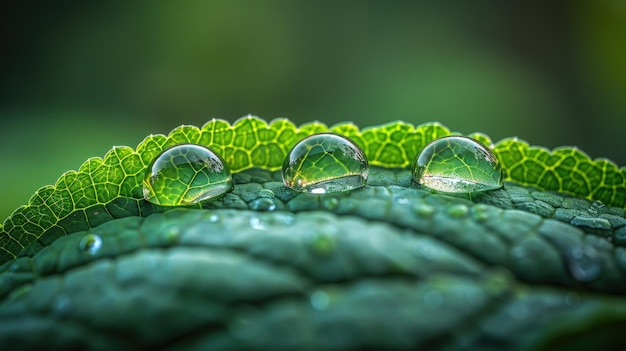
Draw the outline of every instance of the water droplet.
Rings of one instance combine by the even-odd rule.
[[[465,217],[469,214],[469,209],[466,205],[462,204],[457,204],[455,205],[451,205],[447,208],[446,212],[452,217],[459,218]]]
[[[267,229],[268,224],[262,220],[259,216],[254,215],[249,219],[249,223],[252,228],[258,230],[263,230]]]
[[[209,222],[214,223],[216,223],[220,221],[220,217],[219,215],[215,213],[211,213],[208,218]]]
[[[584,247],[576,247],[570,250],[568,257],[569,270],[573,278],[581,282],[589,282],[594,280],[599,277],[602,271],[602,264],[599,256],[597,252],[593,247],[586,246]]]
[[[66,316],[70,314],[72,310],[73,307],[72,302],[68,297],[64,295],[60,295],[54,300],[53,305],[52,307],[55,314],[59,316]]]
[[[183,144],[167,149],[154,159],[146,171],[143,184],[143,193],[146,200],[157,205],[168,206],[179,206],[190,205],[216,197],[232,190],[233,184],[230,169],[223,159],[216,153],[204,146],[188,144]]]
[[[335,240],[331,234],[323,232],[316,232],[308,238],[310,243],[310,247],[315,254],[322,255],[331,255],[335,250],[336,244]]]
[[[482,204],[478,204],[473,207],[473,212],[472,214],[474,219],[478,222],[482,222],[486,221],[489,217],[488,207]]]
[[[431,189],[442,192],[457,193],[469,193],[497,189],[502,187],[502,172],[497,158],[488,148],[477,141],[470,138],[459,136],[448,136],[436,140],[427,145],[414,161],[412,170],[413,178],[417,183]]]
[[[295,221],[295,217],[292,213],[286,212],[274,212],[270,214],[257,214],[252,215],[249,219],[249,224],[253,229],[260,230],[266,230],[278,226],[288,226],[292,225]]]
[[[494,298],[498,298],[503,296],[508,293],[513,286],[514,279],[509,271],[502,269],[498,268],[491,271],[485,279],[485,290],[490,296]]]
[[[172,227],[167,229],[164,233],[164,243],[167,245],[173,245],[177,243],[180,237],[180,229],[177,227]]]
[[[85,234],[81,239],[79,243],[79,249],[89,255],[95,255],[100,249],[102,245],[102,240],[100,236],[93,234]]]
[[[434,207],[430,205],[423,203],[418,203],[413,206],[413,208],[414,212],[419,216],[421,217],[428,218],[432,217],[435,211]]]
[[[249,203],[249,207],[251,210],[262,211],[272,211],[274,210],[278,207],[272,198],[257,198]]]
[[[397,203],[400,205],[408,205],[410,203],[408,199],[406,198],[402,197],[397,199]]]
[[[321,133],[305,138],[295,145],[284,160],[282,170],[283,181],[286,186],[297,191],[318,194],[347,191],[359,188],[365,185],[369,172],[368,160],[362,150],[353,142],[345,137],[330,133]]]
[[[310,294],[310,303],[313,308],[319,311],[322,311],[327,309],[330,303],[330,298],[328,294],[324,291],[322,290],[317,290]]]

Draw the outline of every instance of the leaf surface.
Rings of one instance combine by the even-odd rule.
[[[150,135],[137,148],[115,147],[103,158],[90,158],[76,171],[66,172],[55,185],[42,188],[4,222],[0,236],[0,348],[46,349],[181,349],[277,350],[416,349],[456,350],[477,349],[562,350],[617,349],[624,344],[621,332],[626,325],[626,235],[624,170],[607,160],[592,160],[574,147],[551,151],[511,138],[494,144],[485,134],[470,135],[493,149],[501,162],[507,181],[505,188],[461,198],[427,191],[412,184],[410,164],[429,141],[455,133],[436,123],[413,126],[402,121],[360,130],[350,123],[329,127],[317,122],[298,127],[283,118],[268,123],[255,117],[246,117],[232,124],[214,119],[201,128],[182,126],[165,135]],[[208,146],[221,155],[234,172],[235,189],[221,198],[192,208],[159,207],[143,200],[141,185],[147,165],[165,148],[186,142]],[[363,148],[372,166],[366,187],[348,192],[319,195],[299,193],[283,186],[279,169],[288,150],[305,136],[329,130],[350,138]]]
[[[41,239],[44,234],[50,237],[57,237],[92,227],[112,219],[133,215],[144,215],[161,210],[145,203],[142,198],[141,181],[147,165],[163,150],[177,144],[191,143],[209,146],[222,156],[234,172],[256,167],[272,170],[279,169],[288,150],[305,136],[329,130],[351,138],[365,151],[371,165],[389,168],[407,168],[418,153],[432,140],[452,134],[447,128],[437,123],[429,123],[416,126],[400,121],[361,130],[350,122],[329,127],[317,122],[297,127],[287,119],[276,119],[270,123],[249,115],[232,124],[218,119],[211,120],[202,127],[180,126],[167,135],[150,135],[134,149],[127,147],[115,147],[102,158],[90,158],[76,171],[70,171],[62,175],[55,185],[43,187],[36,192],[27,204],[17,209],[4,221],[0,231],[0,263],[12,259],[26,246]],[[552,152],[540,147],[532,147],[518,139],[506,139],[494,144],[484,134],[472,134],[479,140],[492,148],[500,160],[507,180],[525,185],[600,201],[606,205],[622,207],[626,204],[626,168],[618,168],[613,162],[603,159],[593,160],[575,148],[562,148]]]
[[[293,192],[282,185],[279,172],[251,169],[235,174],[235,191],[201,209],[180,208],[146,216],[129,216],[33,245],[0,268],[0,347],[39,348],[43,339],[47,348],[131,349],[308,350],[400,349],[467,350],[555,350],[615,349],[623,345],[622,331],[626,324],[626,248],[616,246],[626,228],[623,208],[602,206],[587,200],[511,184],[500,190],[482,194],[469,200],[410,187],[410,170],[373,167],[367,187],[347,193],[316,195]]]

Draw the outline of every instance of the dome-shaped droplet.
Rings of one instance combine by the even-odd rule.
[[[353,142],[345,137],[330,133],[320,133],[303,139],[293,147],[283,162],[282,173],[284,184],[288,187],[297,191],[317,194],[346,191],[358,188],[365,185],[369,172],[368,161],[363,151]]]
[[[145,174],[143,185],[143,193],[146,200],[158,205],[171,206],[189,205],[213,198],[232,190],[233,186],[232,177],[229,167],[217,153],[204,146],[188,144],[174,146],[164,151],[151,163]]]
[[[99,251],[102,246],[102,241],[101,237],[95,234],[88,233],[84,235],[81,239],[79,243],[79,250],[89,255],[95,255]]]
[[[436,191],[452,193],[469,193],[497,189],[502,187],[502,172],[497,158],[489,148],[470,138],[459,136],[448,136],[436,140],[427,145],[414,161],[412,171],[413,179],[419,184]]]

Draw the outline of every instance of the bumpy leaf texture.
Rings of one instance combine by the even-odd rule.
[[[622,331],[626,326],[626,266],[625,171],[606,160],[592,160],[573,147],[550,152],[510,138],[494,145],[485,135],[471,135],[492,147],[502,162],[508,181],[503,189],[475,195],[470,199],[443,195],[414,187],[408,167],[415,156],[429,141],[451,133],[438,123],[414,127],[402,122],[360,130],[348,123],[330,128],[360,144],[373,166],[367,186],[347,193],[318,195],[297,193],[283,186],[278,169],[291,146],[305,136],[329,129],[318,122],[297,128],[284,118],[270,123],[248,116],[231,125],[215,119],[200,129],[186,125],[167,135],[148,136],[137,148],[115,148],[102,159],[89,159],[78,171],[65,173],[54,186],[44,187],[5,221],[1,238],[4,251],[0,273],[0,348],[41,349],[95,349],[354,350],[358,349],[519,350],[621,349],[626,343]],[[208,145],[222,155],[234,171],[235,189],[220,199],[192,208],[166,209],[141,199],[141,182],[146,166],[163,149],[182,142]]]

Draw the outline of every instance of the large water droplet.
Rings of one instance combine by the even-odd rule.
[[[283,181],[286,186],[297,191],[317,194],[348,191],[365,185],[369,172],[368,160],[362,150],[353,142],[345,137],[330,133],[321,133],[305,138],[295,145],[284,160],[282,170]]]
[[[85,234],[81,239],[79,243],[79,249],[89,255],[95,255],[99,251],[102,246],[102,240],[100,236],[93,234]]]
[[[467,137],[457,136],[448,136],[436,140],[427,145],[414,161],[412,171],[413,179],[419,184],[436,191],[452,193],[469,193],[497,189],[502,187],[502,174],[500,165],[496,157],[488,148],[477,141]]]
[[[232,190],[233,184],[230,169],[223,159],[216,153],[204,146],[188,144],[174,146],[164,151],[152,162],[146,171],[143,184],[143,193],[146,200],[157,205],[168,206],[174,206],[189,205],[213,198]]]

